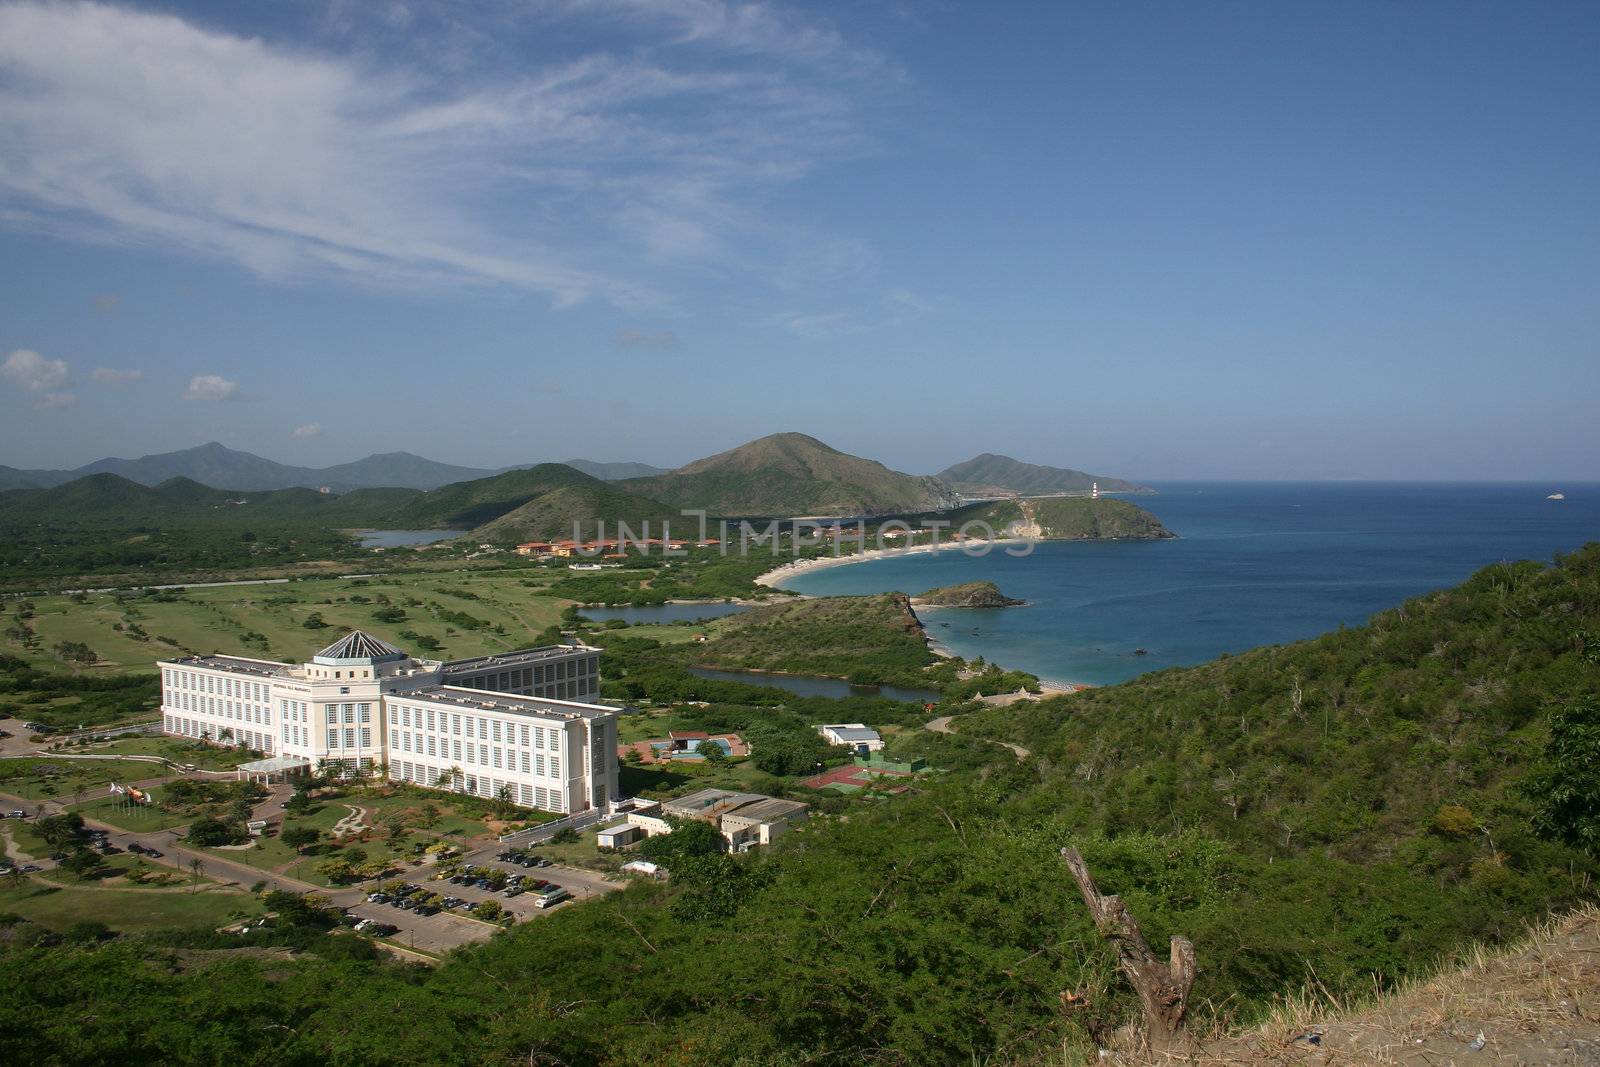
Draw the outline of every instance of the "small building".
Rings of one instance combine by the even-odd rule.
[[[719,829],[732,851],[743,852],[754,846],[770,844],[790,828],[807,818],[809,806],[804,803],[774,798],[767,798],[738,808],[721,815]]]
[[[831,744],[849,747],[855,754],[864,756],[883,749],[885,744],[878,732],[860,723],[817,725],[817,732]]]
[[[660,878],[665,877],[666,873],[664,869],[652,862],[641,860],[635,860],[622,865],[621,870],[627,873],[635,873],[654,878]]]
[[[602,849],[619,849],[647,836],[644,827],[634,825],[630,822],[605,828],[597,832],[596,838],[598,847]]]

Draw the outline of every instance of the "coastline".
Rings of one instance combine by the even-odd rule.
[[[818,557],[791,561],[755,577],[752,583],[774,589],[783,589],[785,582],[809,571],[868,561],[879,558],[926,554],[950,550],[961,550],[981,546],[985,552],[996,546],[1023,543],[1028,539],[1020,538],[997,538],[902,547],[870,549],[847,555]],[[799,597],[807,594],[792,594]]]
[[[868,550],[843,556],[830,556],[792,561],[753,578],[754,584],[774,589],[784,589],[783,583],[809,571],[868,561],[881,558],[923,554],[981,546],[986,552],[996,546],[1020,543],[1026,540],[1022,538],[998,538],[960,542]],[[950,606],[909,604],[909,609],[916,620],[924,641],[930,652],[942,659],[965,658],[932,634],[924,623],[920,613],[927,611],[937,611]],[[1075,693],[1094,688],[1093,684],[1040,678],[1041,693],[1034,699],[1042,699],[1050,696]],[[808,594],[792,593],[796,597],[805,598]]]

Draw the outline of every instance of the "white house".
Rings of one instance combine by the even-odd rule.
[[[598,696],[598,649],[582,646],[554,646],[446,662],[420,660],[361,631],[353,631],[300,665],[220,655],[188,657],[161,662],[163,732],[198,740],[247,746],[265,753],[277,771],[325,765],[360,773],[384,766],[389,779],[487,797],[503,796],[518,805],[564,813],[607,807],[618,796],[615,710],[589,702]]]
[[[842,724],[820,725],[816,727],[819,734],[832,745],[844,745],[853,749],[860,756],[884,749],[884,743],[877,731],[859,723]]]

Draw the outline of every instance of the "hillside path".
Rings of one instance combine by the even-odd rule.
[[[954,716],[943,716],[934,719],[925,724],[924,728],[937,733],[962,736],[1007,748],[1015,754],[1018,759],[1027,759],[1031,757],[1031,752],[1022,746],[1012,743],[984,738],[971,737],[970,735],[960,734],[950,725]]]

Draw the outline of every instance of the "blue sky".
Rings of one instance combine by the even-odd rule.
[[[580,456],[677,464],[769,432],[793,429],[920,474],[983,451],[1131,477],[1599,478],[1600,234],[1600,5],[1444,3],[724,3],[713,0],[203,4],[0,3],[0,463],[33,468],[180,448],[213,439],[284,461],[320,465],[394,449],[483,466]]]

